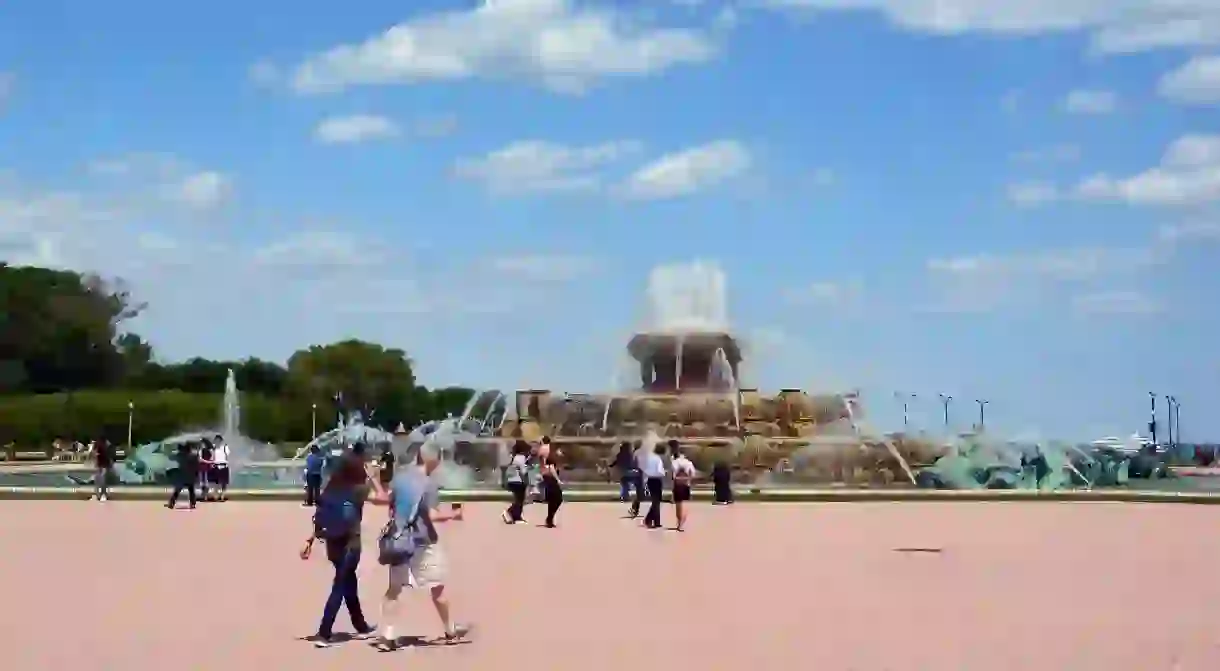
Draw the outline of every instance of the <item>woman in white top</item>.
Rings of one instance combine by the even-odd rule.
[[[672,461],[671,465],[673,482],[673,499],[677,521],[676,530],[680,532],[684,531],[687,514],[687,505],[691,498],[691,485],[696,473],[693,463],[683,454],[676,441],[671,441]]]
[[[507,524],[518,524],[524,522],[523,513],[527,490],[528,471],[527,460],[530,449],[528,443],[518,440],[514,446],[512,456],[505,472],[505,480],[506,488],[512,493],[512,502],[502,515],[503,521]]]

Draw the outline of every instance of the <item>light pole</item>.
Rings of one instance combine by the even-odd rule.
[[[949,406],[954,397],[941,393],[939,395],[943,408],[943,412],[944,426],[947,433],[950,425],[949,416]]]
[[[134,403],[129,400],[128,405],[127,440],[126,454],[130,455],[132,452],[134,415]]]
[[[895,399],[901,400],[903,413],[903,428],[904,434],[906,433],[909,425],[909,408],[908,399],[914,397],[914,394],[909,394],[902,392],[894,392]]]
[[[1174,412],[1172,421],[1174,425],[1174,433],[1178,441],[1180,441],[1182,437],[1180,425],[1180,402],[1174,397],[1173,402]]]
[[[979,414],[979,419],[978,430],[980,433],[984,431],[985,427],[985,419],[984,408],[990,402],[987,400],[975,399],[975,403],[978,404]]]
[[[1168,415],[1167,430],[1167,442],[1171,450],[1176,446],[1175,440],[1174,425],[1173,416],[1174,418],[1174,401],[1173,397],[1169,395],[1165,395],[1164,398],[1166,402]]]
[[[316,414],[317,406],[316,402],[311,404],[311,439],[317,438],[316,421]]]
[[[1152,445],[1154,450],[1157,444],[1157,432],[1156,409],[1156,393],[1149,391],[1150,403],[1150,412],[1149,431]]]

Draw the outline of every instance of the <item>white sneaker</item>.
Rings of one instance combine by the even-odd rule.
[[[106,495],[102,495],[99,500],[102,502],[104,502],[108,501],[108,497]]]

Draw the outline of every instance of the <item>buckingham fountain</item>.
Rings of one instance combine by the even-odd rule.
[[[577,487],[609,483],[608,465],[623,442],[651,444],[677,438],[701,472],[720,462],[732,469],[736,480],[756,487],[833,486],[957,489],[1025,489],[1048,490],[1121,486],[1137,478],[1142,489],[1192,489],[1183,479],[1170,479],[1165,457],[1157,452],[1048,442],[1022,443],[979,434],[949,436],[886,434],[871,427],[864,415],[859,391],[812,393],[793,386],[770,394],[752,386],[743,371],[751,353],[729,324],[725,274],[714,264],[697,262],[656,267],[648,278],[648,318],[624,345],[623,363],[614,369],[615,388],[601,393],[570,393],[544,388],[475,392],[460,415],[431,421],[407,431],[387,432],[356,413],[340,415],[334,428],[323,432],[291,460],[280,460],[274,448],[242,436],[239,389],[230,370],[216,428],[188,432],[136,448],[114,472],[124,485],[164,483],[177,445],[221,434],[233,449],[234,487],[299,487],[303,453],[315,445],[334,455],[356,442],[391,447],[403,463],[423,442],[437,442],[446,458],[441,473],[446,488],[498,488],[500,468],[507,463],[510,444],[519,439],[534,442],[547,435],[564,453],[565,481]],[[0,484],[50,484],[41,473],[28,473],[20,478],[0,473]],[[92,473],[67,474],[72,483],[84,484]]]

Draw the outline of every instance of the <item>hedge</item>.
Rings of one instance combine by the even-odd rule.
[[[135,444],[151,442],[185,431],[220,427],[223,395],[217,394],[192,394],[178,391],[138,392],[110,391],[82,391],[73,393],[20,396],[0,396],[0,445],[12,442],[23,447],[38,447],[56,439],[88,441],[102,437],[119,446],[127,442],[129,401],[132,405],[132,437]],[[309,405],[248,393],[242,393],[241,424],[243,434],[265,442],[307,441],[311,434],[311,410]],[[329,418],[318,413],[319,430],[329,424]]]

